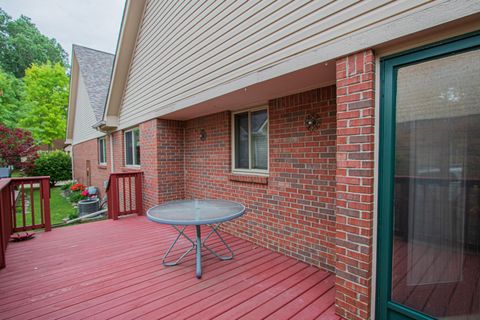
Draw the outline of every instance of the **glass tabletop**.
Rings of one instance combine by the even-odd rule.
[[[225,200],[179,200],[177,201],[172,201],[150,208],[147,212],[147,217],[153,221],[166,224],[179,225],[197,225],[218,223],[223,222],[237,218],[244,214],[245,210],[244,205],[236,202]]]

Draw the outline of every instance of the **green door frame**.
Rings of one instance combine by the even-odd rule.
[[[396,81],[398,69],[405,66],[419,63],[480,48],[480,32],[472,33],[391,56],[382,58],[380,62],[380,121],[379,160],[378,201],[377,264],[376,319],[400,320],[407,319],[432,320],[432,317],[391,301],[391,273],[392,267],[393,217],[395,153]]]

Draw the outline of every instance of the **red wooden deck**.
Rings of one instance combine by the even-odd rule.
[[[38,234],[34,240],[18,243],[11,243],[7,251],[7,267],[0,271],[0,319],[134,319],[240,319],[340,319],[334,313],[334,275],[228,235],[224,235],[237,256],[232,261],[220,261],[204,250],[204,273],[201,281],[194,277],[194,254],[190,254],[180,266],[166,267],[161,265],[161,256],[176,235],[173,228],[149,222],[145,217],[129,217],[115,221],[110,220],[56,229],[49,233]],[[182,241],[180,245],[187,246],[187,241]]]
[[[437,248],[419,243],[414,244],[420,253],[416,253],[420,258],[412,264],[408,265],[408,244],[398,238],[395,242],[395,254],[393,264],[393,301],[400,303],[438,318],[480,319],[480,257],[477,252],[464,251],[464,257],[460,251],[457,258],[463,260],[463,268],[459,269],[456,264],[459,261],[451,255],[442,256],[443,253],[441,247]],[[446,280],[441,283],[421,283],[423,281],[427,282],[428,276],[441,274],[446,279],[461,275],[459,280]],[[416,281],[420,283],[408,283],[408,272],[412,272],[412,268],[417,265],[423,273]],[[435,261],[449,258],[445,261]]]

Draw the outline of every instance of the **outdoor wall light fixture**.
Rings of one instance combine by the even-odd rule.
[[[201,141],[205,141],[207,137],[207,134],[205,129],[200,129],[200,133],[199,137]]]
[[[305,125],[308,130],[312,132],[319,128],[320,123],[320,117],[317,115],[319,114],[308,114],[305,119]]]

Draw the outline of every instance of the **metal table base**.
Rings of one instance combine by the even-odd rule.
[[[222,223],[217,224],[208,224],[206,225],[212,229],[202,241],[201,234],[201,225],[195,225],[196,234],[195,235],[195,241],[185,234],[186,225],[183,225],[181,229],[176,225],[172,225],[178,233],[178,234],[174,241],[170,246],[164,255],[162,260],[162,264],[166,266],[174,266],[180,264],[184,257],[188,255],[193,249],[196,249],[196,276],[199,280],[202,275],[202,246],[204,247],[211,253],[222,261],[227,260],[231,260],[234,256],[233,252],[221,235],[217,230]],[[172,250],[180,237],[184,237],[186,239],[190,242],[192,246],[187,249],[176,261],[168,262],[166,260]],[[216,234],[230,254],[231,255],[224,256],[219,254],[207,245],[206,243],[213,234]]]

